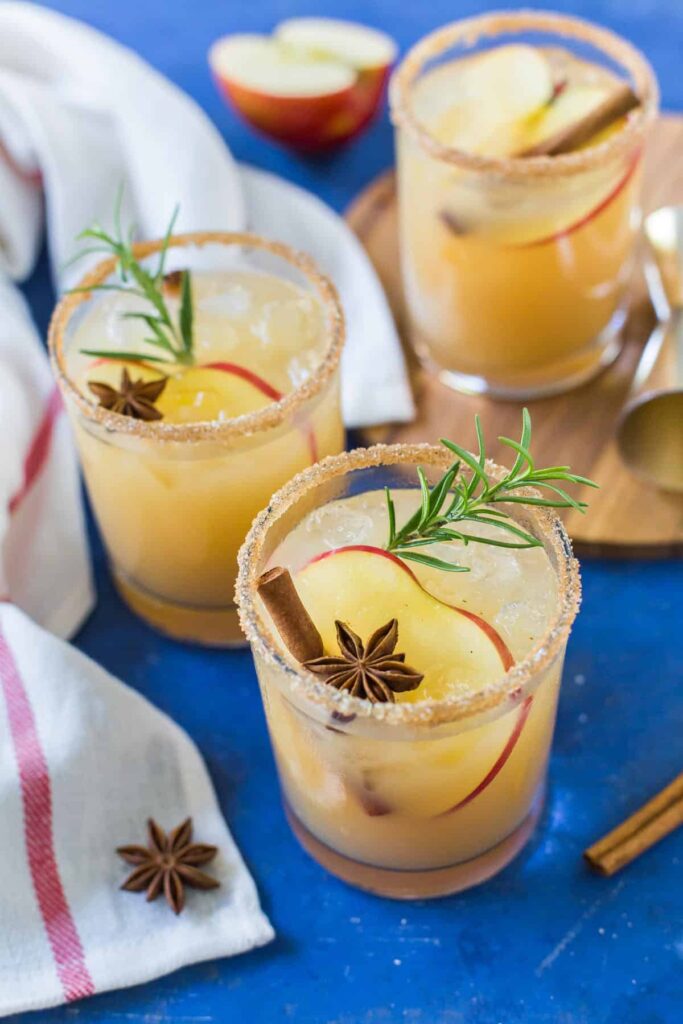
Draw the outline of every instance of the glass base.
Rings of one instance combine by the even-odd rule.
[[[493,398],[512,401],[538,399],[560,394],[583,385],[600,373],[615,361],[622,348],[621,332],[626,319],[626,313],[620,310],[613,318],[609,325],[588,349],[550,366],[534,371],[512,375],[505,381],[462,372],[451,368],[445,368],[436,363],[426,345],[415,345],[418,357],[427,370],[438,377],[443,384],[453,390],[470,395],[485,395]]]
[[[188,606],[167,601],[145,590],[118,571],[112,568],[113,579],[120,595],[133,612],[155,629],[175,639],[214,647],[227,648],[246,647],[247,643],[240,627],[237,611],[234,605],[223,608]]]
[[[531,811],[521,824],[500,843],[474,858],[448,867],[424,870],[397,870],[383,868],[355,861],[335,851],[320,841],[302,824],[285,801],[284,806],[289,824],[304,850],[332,874],[351,885],[380,896],[403,900],[436,898],[454,894],[484,882],[506,867],[527,843],[539,819],[544,803],[545,787],[542,787],[534,801]]]

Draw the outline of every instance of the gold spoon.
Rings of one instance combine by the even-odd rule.
[[[650,254],[644,267],[649,291],[659,322],[645,346],[633,381],[631,390],[617,427],[617,442],[621,456],[628,468],[662,490],[683,493],[683,205],[662,207],[647,217],[644,224],[644,233],[649,245]]]

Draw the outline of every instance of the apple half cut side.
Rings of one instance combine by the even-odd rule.
[[[169,383],[155,404],[166,421],[173,423],[186,423],[197,422],[194,400],[200,391],[205,397],[206,420],[216,419],[219,411],[228,406],[231,418],[250,413],[283,398],[283,393],[253,371],[236,363],[217,361],[187,368],[179,377],[169,377]],[[118,387],[120,366],[127,366],[131,375],[153,380],[164,374],[163,366],[109,357],[101,357],[88,364],[86,371],[89,378],[91,370],[98,368],[98,378],[114,387]],[[306,421],[296,428],[301,432],[312,464],[318,461],[317,439],[312,425]],[[216,374],[225,375],[216,379]]]
[[[400,696],[402,700],[440,699],[448,695],[451,679],[476,689],[491,683],[515,663],[510,651],[494,627],[473,613],[442,601],[425,590],[412,570],[398,556],[371,545],[353,545],[319,553],[296,573],[296,588],[321,634],[326,650],[335,650],[335,618],[347,622],[364,638],[394,616],[399,621],[399,647],[408,664],[425,673],[426,680],[416,692]],[[505,720],[487,725],[484,737],[479,729],[462,735],[454,752],[433,749],[439,760],[432,766],[429,753],[415,767],[415,773],[376,769],[363,782],[363,794],[351,785],[361,805],[371,817],[396,812],[424,818],[438,817],[461,807],[483,792],[498,774],[516,746],[532,705],[530,697],[522,706],[511,731]],[[432,792],[426,792],[422,782],[432,772],[436,781]],[[460,792],[456,799],[453,790],[455,782]]]
[[[379,107],[390,68],[396,54],[395,44],[388,36],[356,24],[332,19],[302,18],[283,22],[271,37],[247,34],[227,36],[217,41],[210,50],[209,63],[219,88],[234,109],[250,124],[265,135],[302,151],[321,151],[353,138],[368,124]]]

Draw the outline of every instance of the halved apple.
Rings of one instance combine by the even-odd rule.
[[[350,139],[367,125],[379,107],[390,68],[396,54],[395,43],[385,34],[358,24],[323,18],[290,19],[277,27],[273,36],[243,35],[226,36],[215,43],[209,52],[209,62],[220,89],[235,108],[250,124],[270,137],[301,150],[312,151],[324,149]]]
[[[364,638],[393,616],[399,620],[399,649],[406,654],[406,662],[426,675],[418,690],[396,695],[399,702],[441,698],[464,689],[479,689],[492,682],[513,664],[511,653],[495,629],[478,616],[441,601],[425,591],[410,568],[396,556],[376,547],[358,545],[324,552],[306,564],[296,575],[297,590],[322,635],[326,650],[335,651],[334,619],[342,619]],[[427,819],[462,808],[491,785],[512,754],[532,706],[530,697],[516,710],[459,735],[423,744],[402,742],[396,765],[391,759],[365,770],[362,787],[344,780],[369,815],[400,813]]]

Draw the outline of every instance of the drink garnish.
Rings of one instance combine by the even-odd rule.
[[[134,892],[146,891],[147,902],[154,901],[163,892],[168,904],[177,916],[185,907],[185,886],[202,890],[211,890],[220,886],[220,882],[198,868],[214,859],[218,851],[216,846],[192,842],[192,819],[188,818],[167,835],[153,819],[148,820],[148,846],[130,845],[118,847],[116,851],[127,863],[134,866],[134,870],[120,887],[124,890]]]
[[[561,129],[549,137],[515,155],[521,157],[554,156],[564,154],[575,150],[588,142],[601,131],[623,118],[640,105],[640,100],[627,83],[622,83],[596,107],[579,119]]]
[[[340,654],[336,656],[325,655],[304,662],[303,667],[322,677],[326,683],[355,697],[366,699],[373,703],[395,702],[394,693],[410,691],[417,688],[425,677],[405,663],[405,654],[395,652],[398,639],[398,621],[394,618],[373,632],[365,645],[361,639],[348,625],[338,620],[335,621],[337,638]]]
[[[194,354],[193,307],[190,271],[186,270],[177,272],[180,298],[178,314],[174,318],[165,299],[170,290],[164,288],[166,256],[179,209],[175,209],[163,240],[155,270],[151,272],[138,261],[133,250],[134,226],[124,235],[120,221],[121,192],[119,194],[114,215],[114,234],[110,233],[97,223],[81,232],[77,237],[88,242],[88,246],[74,257],[72,263],[90,254],[99,253],[115,257],[117,280],[104,284],[75,288],[71,292],[114,291],[128,293],[146,301],[151,308],[147,311],[132,311],[121,314],[124,319],[141,321],[151,332],[142,341],[155,350],[154,354],[105,350],[80,349],[83,354],[104,358],[124,359],[128,361],[168,363],[191,365],[195,362]]]
[[[324,649],[321,636],[299,596],[289,571],[285,567],[276,566],[264,572],[257,581],[257,590],[269,613],[286,647],[295,658],[302,663],[322,656]]]
[[[421,466],[417,471],[422,497],[421,505],[402,527],[397,529],[395,508],[389,487],[385,488],[389,525],[389,536],[385,549],[403,559],[451,572],[468,572],[469,568],[440,559],[416,550],[438,543],[458,542],[467,545],[472,542],[514,549],[541,547],[541,541],[520,527],[500,505],[517,504],[555,508],[571,508],[583,514],[588,504],[575,499],[557,483],[571,483],[597,487],[594,481],[571,472],[569,466],[536,467],[530,451],[531,421],[529,411],[525,408],[520,442],[499,435],[499,441],[516,452],[516,460],[511,470],[498,482],[487,473],[485,445],[479,416],[474,417],[479,452],[475,455],[448,439],[441,439],[441,443],[458,458],[431,489]],[[500,538],[463,532],[461,525],[475,523],[500,530]],[[533,487],[545,493],[538,496],[518,493],[526,487]]]
[[[152,381],[141,378],[133,381],[125,367],[122,369],[120,385],[118,391],[107,383],[98,381],[88,381],[88,388],[96,396],[101,407],[119,414],[146,421],[152,421],[162,419],[162,413],[153,405],[161,395],[167,383],[167,377],[163,376]]]

